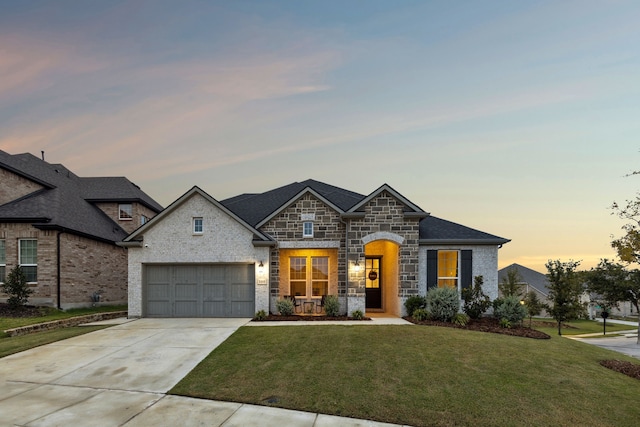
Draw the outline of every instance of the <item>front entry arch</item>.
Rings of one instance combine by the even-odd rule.
[[[365,303],[366,311],[371,312],[379,312],[400,315],[401,311],[398,302],[399,264],[399,250],[400,246],[397,242],[388,240],[373,240],[365,244],[365,279],[366,283],[365,296]]]

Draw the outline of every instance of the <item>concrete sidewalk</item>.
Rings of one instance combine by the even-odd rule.
[[[111,323],[121,323],[113,327],[39,347],[0,359],[0,425],[21,426],[163,426],[291,426],[319,427],[328,426],[392,426],[388,424],[276,408],[164,395],[216,347],[240,327],[248,323],[249,319],[141,319],[133,321],[122,319]]]

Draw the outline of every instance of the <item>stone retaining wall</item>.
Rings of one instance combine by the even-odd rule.
[[[123,317],[127,317],[127,311],[114,312],[98,313],[89,315],[79,316],[58,320],[9,329],[4,331],[9,337],[24,335],[32,333],[66,327],[75,326],[86,323]]]

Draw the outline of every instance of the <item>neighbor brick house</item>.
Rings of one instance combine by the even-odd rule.
[[[156,317],[252,317],[257,310],[276,312],[276,300],[285,297],[295,297],[300,312],[318,313],[322,311],[321,301],[324,295],[338,295],[343,314],[357,310],[403,316],[405,299],[413,295],[424,295],[429,288],[447,286],[460,290],[471,285],[475,276],[484,276],[484,292],[494,299],[498,296],[497,250],[509,240],[431,216],[386,183],[367,196],[313,180],[293,183],[261,194],[244,194],[220,202],[195,186],[157,216],[128,236],[120,245],[129,248],[129,315]]]
[[[91,305],[97,293],[103,303],[118,304],[127,302],[127,250],[115,244],[162,210],[161,206],[125,177],[109,177],[87,178],[79,177],[60,164],[51,164],[31,154],[12,155],[0,150],[0,282],[4,281],[9,272],[17,265],[21,266],[34,293],[28,303],[66,308]],[[0,293],[0,301],[7,297]]]

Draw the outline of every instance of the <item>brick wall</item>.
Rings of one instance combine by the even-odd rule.
[[[61,307],[66,308],[92,305],[91,295],[98,290],[102,291],[101,303],[116,304],[125,304],[127,300],[127,258],[126,249],[66,233],[60,235],[61,255]],[[6,241],[6,274],[19,263],[18,243],[19,239],[36,239],[38,264],[37,275],[37,283],[28,284],[34,292],[29,299],[29,304],[57,306],[57,231],[36,229],[29,224],[11,223],[2,223],[0,227],[0,238]],[[6,295],[0,293],[0,299],[5,300]]]
[[[154,211],[139,203],[132,203],[132,219],[127,219],[123,220],[119,219],[119,207],[120,203],[110,202],[102,202],[94,204],[128,233],[131,233],[141,226],[141,218],[143,215],[148,219],[153,218],[156,214]]]
[[[0,187],[0,205],[2,205],[43,188],[41,185],[20,176],[4,169],[0,168],[0,181],[2,184]]]

